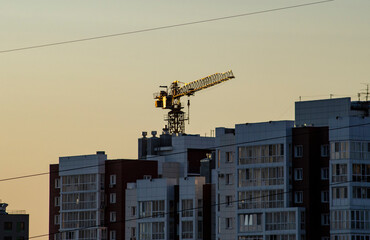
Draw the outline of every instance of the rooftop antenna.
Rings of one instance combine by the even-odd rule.
[[[365,85],[366,85],[366,89],[362,89],[362,90],[366,90],[366,92],[360,92],[359,95],[361,94],[365,94],[366,97],[365,98],[367,102],[369,98],[369,93],[370,95],[369,90],[369,84],[367,83],[361,83]]]

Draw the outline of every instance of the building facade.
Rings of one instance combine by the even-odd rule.
[[[107,160],[107,155],[103,152],[96,152],[98,154],[66,157],[61,157],[58,164],[50,166],[50,199],[49,203],[50,215],[49,229],[50,239],[122,239],[125,235],[124,231],[125,227],[125,195],[126,183],[148,175],[157,177],[157,163],[152,161],[124,160]]]
[[[330,191],[330,212],[331,222],[330,231],[332,240],[354,240],[352,239],[366,240],[370,238],[370,118],[366,117],[341,117],[330,121]]]
[[[209,186],[205,183],[205,177],[196,177],[174,178],[164,178],[137,180],[136,183],[129,183],[126,192],[126,203],[127,209],[126,218],[135,220],[126,225],[126,239],[138,239],[145,240],[156,239],[160,240],[171,239],[211,239],[211,226],[210,222],[211,216],[211,208],[203,208],[203,204],[210,206],[211,194],[209,190]]]
[[[291,185],[291,160],[290,151],[292,140],[291,133],[294,123],[290,121],[281,121],[275,122],[271,121],[266,123],[238,124],[235,128],[235,140],[234,150],[221,147],[217,150],[219,162],[217,170],[220,174],[218,180],[218,198],[219,204],[218,239],[259,240],[296,240],[305,239],[305,209],[292,206],[290,193]],[[221,132],[220,138],[226,138],[226,131],[216,131],[216,140]],[[227,218],[226,212],[222,213],[223,206],[229,207]],[[234,191],[234,196],[230,187],[228,190],[226,185],[234,185]],[[230,173],[232,169],[228,164],[234,165],[234,173]],[[235,178],[231,179],[222,173],[224,172]],[[235,161],[229,156],[235,152]],[[233,146],[232,142],[224,145]],[[235,201],[231,200],[235,195]]]
[[[325,229],[330,226],[330,239],[332,240],[365,240],[370,239],[370,215],[369,211],[370,203],[370,187],[369,189],[370,178],[366,177],[370,174],[370,158],[369,154],[370,150],[370,120],[369,116],[370,106],[370,102],[364,102],[356,101],[352,102],[350,98],[340,98],[315,101],[296,102],[296,124],[300,126],[328,127],[328,147],[322,150],[325,156],[329,150],[329,174],[326,170],[321,173],[322,182],[320,187],[316,186],[317,181],[311,182],[309,187],[312,192],[322,190],[321,199],[326,199],[329,194],[329,215],[325,208],[316,208],[311,211],[312,215],[321,214],[321,227],[316,229]],[[295,152],[295,155],[300,152],[311,154],[312,148],[301,144],[301,150]],[[327,176],[329,181],[329,191],[323,190]],[[328,235],[322,235],[321,239],[325,240],[329,239]],[[318,170],[319,166],[309,171],[313,172]],[[316,223],[311,220],[309,224],[313,225]],[[322,138],[318,141],[325,143]],[[309,161],[314,161],[312,157]]]
[[[216,219],[217,239],[234,240],[236,235],[237,229],[236,225],[237,221],[236,211],[237,207],[237,194],[236,188],[237,184],[236,179],[236,163],[235,129],[217,128],[216,131],[216,144],[217,148],[216,153],[216,190],[217,196],[215,200],[216,202]]]
[[[29,215],[24,212],[26,211],[6,211],[8,204],[0,202],[0,239],[5,240],[25,240],[29,238]]]
[[[329,159],[330,153],[329,148],[328,127],[295,127],[292,132],[293,151],[292,162],[292,190],[293,206],[305,208],[306,212],[305,218],[306,228],[306,239],[312,239],[329,240],[330,234],[329,185]]]

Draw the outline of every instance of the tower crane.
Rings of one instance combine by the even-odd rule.
[[[160,86],[160,88],[164,88],[166,89],[154,94],[155,103],[155,107],[170,110],[165,118],[168,123],[168,129],[171,134],[177,134],[185,132],[185,121],[188,121],[189,119],[182,110],[183,108],[181,104],[181,97],[186,96],[192,96],[196,92],[213,86],[229,80],[235,78],[232,71],[230,70],[223,73],[216,73],[192,82],[186,83],[182,83],[178,81],[172,82],[170,86]],[[188,107],[190,106],[190,102],[188,99]]]

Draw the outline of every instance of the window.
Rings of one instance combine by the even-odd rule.
[[[131,216],[136,216],[136,208],[137,207],[133,206],[131,208]]]
[[[331,223],[330,222],[329,214],[321,214],[321,225],[323,226],[327,226]]]
[[[347,181],[347,164],[333,164],[332,167],[332,182],[343,182]]]
[[[112,186],[116,185],[116,175],[110,175],[110,185]]]
[[[329,168],[321,168],[321,180],[328,180],[329,178]]]
[[[20,232],[25,230],[25,222],[17,222],[17,232]]]
[[[334,145],[334,151],[336,152],[340,152],[340,145],[341,147],[340,142],[335,142]]]
[[[240,232],[257,231],[261,231],[262,229],[262,213],[252,213],[248,214],[239,214],[239,230]]]
[[[220,168],[220,162],[221,156],[221,152],[219,149],[217,152],[217,167]]]
[[[232,229],[233,225],[232,220],[232,218],[226,218],[225,221],[225,225],[226,229]]]
[[[164,217],[165,205],[164,200],[158,200],[156,201],[152,201],[152,217]]]
[[[55,187],[56,189],[60,188],[60,178],[56,178],[55,181]]]
[[[60,206],[60,197],[58,196],[56,197],[55,197],[54,201],[55,199],[55,206]]]
[[[260,186],[264,186],[279,185],[284,184],[285,179],[284,176],[284,167],[255,167],[257,168],[242,169],[238,169],[238,187]]]
[[[131,227],[131,229],[130,234],[131,238],[135,238],[136,236],[136,227]]]
[[[303,155],[303,146],[301,145],[298,145],[294,146],[294,157],[299,158],[301,158]]]
[[[202,199],[198,199],[198,208],[197,206],[198,213],[198,217],[202,217],[203,215],[203,203]]]
[[[151,232],[151,223],[139,223],[138,228],[138,238],[140,239],[147,240],[152,239]]]
[[[329,145],[327,144],[323,144],[325,145],[321,145],[321,157],[325,157],[329,156]]]
[[[203,221],[198,221],[198,239],[203,239]]]
[[[268,208],[276,208],[283,207],[284,203],[284,190],[282,189],[278,189],[274,190],[268,190],[242,191],[238,192],[239,197],[238,206],[239,209],[245,209]]]
[[[322,203],[326,203],[329,202],[329,191],[321,191],[321,201]]]
[[[193,237],[193,222],[191,221],[182,221],[182,238],[185,239],[192,239]]]
[[[332,190],[332,198],[335,199],[346,199],[348,197],[347,188],[348,187],[333,187]]]
[[[185,199],[183,200],[182,201],[182,217],[192,217],[193,215],[193,200],[191,199]]]
[[[334,160],[335,159],[348,159],[349,157],[349,150],[350,146],[349,142],[341,141],[343,142],[332,142],[331,144],[330,151],[331,149],[331,154],[330,158]]]
[[[110,222],[116,222],[116,212],[110,212]]]
[[[233,183],[233,174],[226,174],[226,181],[225,179],[226,183],[224,184],[228,185],[232,185]]]
[[[295,230],[297,226],[296,223],[296,212],[294,211],[284,211],[282,212],[266,212],[265,215],[265,219],[266,225],[265,229],[268,231],[285,230]],[[278,240],[288,240],[288,238],[282,238]],[[276,240],[273,238],[269,240]]]
[[[294,202],[297,203],[303,203],[303,191],[297,191],[296,193],[295,191],[294,198]]]
[[[353,164],[352,179],[353,181],[358,182],[370,182],[370,164]]]
[[[80,175],[74,175],[62,176],[61,183],[61,187],[63,192],[67,192],[84,191],[92,190],[95,191],[98,187],[97,174],[84,174]]]
[[[111,232],[110,230],[110,240],[116,240],[116,231],[112,230]]]
[[[156,239],[164,239],[164,227],[165,229],[164,224],[164,222],[156,222],[152,223],[152,238],[153,240]]]
[[[354,185],[353,190],[353,198],[364,199],[370,199],[370,188],[368,187],[355,187]]]
[[[370,212],[368,211],[370,210],[352,210],[351,212],[350,210],[351,220],[351,227],[352,229],[365,230],[365,229],[367,230],[369,225],[369,221],[368,217]]]
[[[150,180],[152,179],[152,176],[150,175],[145,175],[144,174],[143,179]]]
[[[152,206],[151,201],[141,201],[143,202],[139,202],[139,216],[140,218],[145,217],[151,217],[152,215]]]
[[[55,225],[59,225],[60,223],[60,215],[55,215],[54,218],[54,223]]]
[[[116,193],[110,193],[110,203],[113,203],[111,204],[116,203]]]
[[[294,178],[297,182],[298,181],[303,179],[303,169],[301,168],[295,168],[294,171]]]
[[[232,163],[233,161],[234,155],[233,157],[233,152],[226,152],[226,163]]]
[[[231,195],[229,195],[225,197],[226,206],[232,206],[233,200],[233,199]]]
[[[217,229],[218,233],[221,233],[221,217],[219,217],[218,216],[217,221],[218,231]]]
[[[283,162],[284,160],[284,144],[274,144],[270,145],[247,146],[240,147],[238,148],[239,154],[238,165],[250,164],[262,163]]]
[[[12,222],[4,222],[4,230],[12,230]]]

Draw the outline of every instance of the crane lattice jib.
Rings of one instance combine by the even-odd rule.
[[[231,70],[223,73],[216,73],[206,77],[186,84],[180,88],[178,89],[177,94],[172,97],[174,98],[178,98],[182,96],[189,95],[193,94],[193,93],[198,91],[218,84],[231,79],[234,78],[233,72]]]

